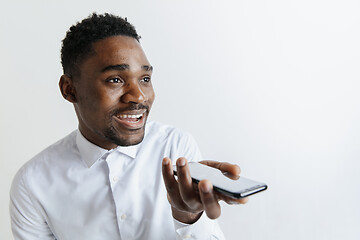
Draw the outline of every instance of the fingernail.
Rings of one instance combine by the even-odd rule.
[[[202,184],[201,186],[201,190],[205,193],[209,193],[211,189],[210,185],[208,184]]]
[[[185,166],[185,159],[181,158],[177,161],[178,165],[178,166],[183,167],[181,166]]]
[[[164,158],[162,163],[164,164],[162,165],[166,165],[165,166],[169,164],[169,161],[165,158]]]

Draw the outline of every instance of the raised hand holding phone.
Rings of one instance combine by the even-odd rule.
[[[177,175],[177,179],[175,178],[170,158],[163,158],[163,165],[162,169],[164,181],[167,191],[169,201],[172,207],[173,217],[179,221],[185,223],[194,223],[200,216],[204,210],[210,219],[215,219],[219,217],[221,213],[221,208],[218,201],[222,200],[230,204],[242,204],[246,203],[248,199],[246,198],[235,199],[217,192],[213,190],[213,186],[211,182],[205,179],[198,182],[198,184],[194,186],[190,173],[189,166],[185,158],[179,158],[176,165]],[[202,163],[220,170],[221,172],[236,176],[240,175],[240,168],[236,165],[228,163],[212,161],[203,161]]]
[[[246,197],[259,192],[263,191],[267,189],[267,185],[250,179],[238,176],[232,176],[228,174],[223,173],[217,169],[197,162],[188,162],[190,172],[193,182],[197,183],[205,179],[210,180],[215,190],[227,196],[238,199]],[[175,176],[177,173],[176,166],[173,166]]]

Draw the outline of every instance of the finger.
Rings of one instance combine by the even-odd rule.
[[[190,175],[190,172],[188,164],[186,159],[184,158],[179,158],[176,163],[177,165],[177,174],[178,178],[177,179],[179,187],[180,194],[182,198],[185,203],[190,209],[197,210],[202,210],[202,207],[199,196],[196,193],[194,188],[193,187],[192,179]]]
[[[186,207],[186,204],[182,201],[181,196],[179,190],[178,182],[176,180],[174,176],[171,162],[170,158],[165,157],[163,160],[162,165],[162,173],[165,185],[168,195],[168,199],[170,203],[173,207],[181,209],[182,208]]]
[[[235,175],[231,174],[228,172],[223,172],[223,175],[233,180],[238,180],[240,177],[240,175]]]
[[[203,206],[207,216],[211,219],[215,219],[219,217],[221,213],[221,208],[215,195],[213,189],[213,187],[210,181],[206,180],[203,180],[199,182],[199,187],[200,197],[203,204]]]
[[[221,172],[226,173],[232,175],[238,176],[240,174],[241,170],[239,166],[235,164],[231,164],[226,162],[220,162],[209,160],[203,160],[205,161],[200,161],[200,163],[204,164],[211,167],[219,169]]]

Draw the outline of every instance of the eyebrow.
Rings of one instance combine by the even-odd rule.
[[[117,65],[112,65],[106,66],[103,70],[102,68],[101,72],[104,72],[112,70],[120,70],[122,71],[131,69],[129,68],[131,67],[127,64],[121,64]]]
[[[103,70],[102,68],[101,72],[104,72],[112,70],[121,70],[119,71],[129,70],[130,68],[131,67],[127,64],[121,64],[117,65],[112,65],[106,66]],[[146,71],[153,71],[153,67],[149,65],[144,65],[140,67],[142,68],[142,69]]]
[[[140,67],[146,71],[153,71],[153,66],[147,65],[142,65],[144,66]]]

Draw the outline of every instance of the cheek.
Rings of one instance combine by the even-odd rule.
[[[150,104],[150,105],[154,102],[155,98],[155,93],[153,89],[154,88],[147,88],[145,91],[146,96],[147,94],[148,101]]]
[[[111,93],[111,91],[107,91],[103,89],[92,88],[88,88],[87,91],[83,92],[84,93],[80,95],[79,104],[84,110],[89,114],[103,113],[109,110],[116,102],[117,94],[115,93]],[[98,118],[102,116],[94,116]]]

